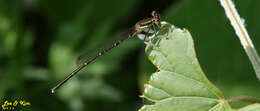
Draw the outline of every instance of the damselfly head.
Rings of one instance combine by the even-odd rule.
[[[160,15],[157,11],[153,10],[155,11],[152,11],[152,14],[154,22],[159,22],[160,20]]]

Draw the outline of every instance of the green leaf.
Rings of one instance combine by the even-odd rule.
[[[156,37],[154,34],[150,37],[153,45],[148,45],[146,48],[146,53],[150,61],[158,68],[158,72],[155,72],[150,78],[149,82],[146,86],[144,93],[144,97],[155,103],[152,105],[146,105],[141,108],[140,111],[224,111],[231,110],[230,106],[224,98],[223,94],[209,81],[201,69],[195,53],[193,42],[192,38],[190,34],[186,29],[182,30],[166,22],[161,22],[162,25]]]

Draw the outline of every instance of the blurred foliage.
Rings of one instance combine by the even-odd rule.
[[[260,96],[260,88],[252,67],[224,13],[218,1],[200,0],[184,0],[176,2],[169,0],[160,1],[140,0],[66,0],[62,1],[52,0],[0,0],[0,98],[22,98],[32,103],[28,110],[38,111],[55,110],[74,111],[119,110],[130,111],[139,109],[146,102],[137,96],[141,94],[143,86],[150,74],[156,70],[147,59],[144,55],[144,49],[141,41],[135,38],[126,41],[119,46],[108,53],[83,70],[54,94],[50,94],[50,88],[72,71],[76,67],[75,60],[77,56],[87,50],[91,49],[112,38],[135,24],[138,20],[150,16],[150,12],[155,9],[162,13],[162,19],[172,23],[179,27],[184,27],[189,29],[194,38],[198,57],[203,69],[211,81],[219,88],[223,91],[225,96],[242,95]],[[255,44],[256,49],[259,50],[260,44],[256,44],[259,40],[260,16],[258,12],[260,3],[258,0],[253,0],[241,1],[234,1],[242,17],[245,18],[248,30]],[[242,104],[235,104],[239,108]]]

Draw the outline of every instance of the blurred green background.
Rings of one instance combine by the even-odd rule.
[[[150,16],[151,10],[156,10],[160,12],[163,20],[167,21],[179,27],[188,29],[191,33],[194,39],[197,56],[202,68],[209,79],[214,84],[222,91],[226,97],[240,95],[246,95],[260,97],[260,83],[256,78],[254,71],[249,60],[224,13],[224,11],[217,0],[163,0],[159,1],[153,0],[65,0],[61,1],[55,0],[0,0],[0,96],[2,100],[11,98],[15,99],[19,98],[31,102],[31,106],[27,107],[23,110],[41,111],[52,110],[75,111],[130,111],[137,110],[143,105],[148,102],[138,96],[142,94],[143,84],[147,82],[150,74],[156,70],[153,66],[147,59],[144,53],[144,43],[136,38],[129,39],[100,58],[92,64],[83,69],[79,74],[69,81],[54,94],[51,94],[50,89],[77,67],[75,63],[77,56],[81,54],[87,50],[92,49],[126,30],[130,27],[134,25],[137,21]],[[246,27],[257,50],[260,52],[260,13],[260,0],[234,0],[236,6],[240,14],[245,20]],[[231,105],[236,109],[248,103],[236,103]]]

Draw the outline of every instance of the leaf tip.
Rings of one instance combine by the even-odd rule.
[[[144,88],[147,88],[149,85],[150,84],[144,84]]]
[[[138,96],[141,98],[145,98],[144,94]]]

